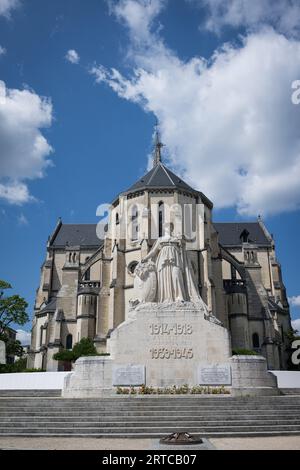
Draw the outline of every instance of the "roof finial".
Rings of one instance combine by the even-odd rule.
[[[158,121],[156,122],[155,131],[155,145],[153,163],[153,167],[155,167],[161,163],[162,161],[161,153],[161,149],[163,146],[163,145],[160,140],[160,135],[158,125]]]

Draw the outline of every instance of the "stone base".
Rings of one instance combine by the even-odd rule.
[[[142,304],[130,313],[129,319],[117,327],[112,333],[108,345],[109,351],[114,362],[121,365],[137,363],[145,366],[146,374],[146,385],[156,387],[181,386],[185,384],[192,386],[198,383],[198,369],[201,365],[212,364],[222,364],[229,361],[231,349],[228,330],[214,317],[210,316],[203,305],[189,302],[184,303],[164,304]]]
[[[281,394],[279,389],[277,388],[263,387],[257,387],[253,386],[255,387],[243,388],[232,388],[231,391],[231,396],[234,397],[244,397],[263,396],[277,396]]]
[[[278,395],[280,394],[279,389],[277,387],[277,380],[275,376],[267,370],[267,362],[265,358],[261,356],[254,356],[234,356],[230,359],[232,374],[232,396],[255,396]]]
[[[74,373],[66,378],[63,393],[63,397],[97,397],[115,394],[117,386],[125,387],[146,385],[156,388],[162,388],[175,386],[179,387],[186,384],[190,387],[198,385],[207,386],[224,386],[231,389],[233,396],[277,394],[277,378],[267,371],[267,364],[265,358],[258,356],[230,356],[230,342],[228,330],[221,325],[214,317],[209,316],[203,304],[185,303],[171,304],[143,304],[131,311],[129,319],[121,324],[112,332],[108,345],[110,357],[84,357],[76,360]]]
[[[98,397],[105,396],[111,396],[113,392],[112,381],[112,363],[111,358],[98,356],[92,356],[88,357],[82,357],[77,360],[75,364],[74,371],[65,378],[64,385],[62,392],[62,396],[65,398]]]

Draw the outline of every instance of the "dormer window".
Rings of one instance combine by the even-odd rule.
[[[250,232],[249,234],[248,230],[244,229],[241,234],[240,237],[241,242],[244,243],[249,243],[249,238]]]

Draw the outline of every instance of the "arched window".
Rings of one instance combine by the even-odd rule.
[[[120,224],[119,223],[119,215],[120,214],[116,213],[116,225]]]
[[[73,263],[77,262],[76,261],[76,253],[73,253]]]
[[[43,342],[43,329],[44,329],[42,325],[40,328],[40,346],[42,346]]]
[[[164,203],[161,201],[158,206],[158,236],[161,237],[164,235],[164,221],[165,217],[164,210]]]
[[[84,280],[86,281],[90,281],[90,268],[88,268],[85,273],[84,276]],[[90,259],[89,255],[88,257],[86,257],[85,262],[86,264],[89,259]]]
[[[131,237],[133,241],[138,240],[138,234],[139,230],[138,221],[138,209],[136,205],[133,205],[131,209],[131,218],[132,230]]]
[[[128,266],[128,270],[130,274],[134,274],[134,272],[138,263],[137,261],[132,261]]]
[[[66,338],[66,349],[68,349],[68,350],[72,349],[72,345],[73,341],[72,334],[68,334]]]
[[[260,346],[259,335],[257,333],[253,333],[252,338],[252,344],[253,348],[257,349],[261,347]]]
[[[72,254],[70,251],[69,256],[69,263],[73,262],[72,261]]]

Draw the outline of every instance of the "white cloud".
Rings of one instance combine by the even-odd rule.
[[[5,48],[0,45],[0,56],[7,54],[6,53],[6,48]]]
[[[27,219],[22,212],[18,217],[18,224],[22,226],[25,226],[29,224],[28,220]]]
[[[135,4],[137,11],[146,3],[141,0],[123,0],[114,14],[128,26],[131,40],[129,54],[133,62],[133,70],[130,77],[125,77],[116,69],[107,70],[101,65],[91,69],[98,83],[106,83],[121,97],[138,104],[158,117],[163,140],[170,152],[172,165],[194,186],[205,193],[219,208],[236,206],[240,214],[250,215],[278,213],[300,208],[300,107],[291,104],[291,83],[300,76],[300,42],[289,39],[271,29],[265,29],[258,33],[253,33],[244,38],[239,48],[229,44],[216,51],[209,61],[197,56],[184,62],[164,44],[157,34],[150,33],[154,20],[152,12],[146,9],[142,20],[133,23],[130,14]],[[141,23],[148,34],[142,32],[140,44],[138,40]],[[156,1],[155,5],[166,3]]]
[[[138,44],[152,42],[153,40],[153,32],[151,32],[151,27],[153,26],[153,22],[165,6],[168,0],[120,0],[118,3],[109,1],[110,11],[120,21],[126,25],[130,33],[131,40]]]
[[[292,326],[292,328],[298,332],[299,334],[300,332],[300,319],[295,319],[297,320],[294,320],[291,322]]]
[[[224,27],[229,26],[234,28],[245,27],[257,29],[262,24],[267,24],[272,26],[281,32],[293,35],[299,33],[300,17],[300,5],[299,0],[220,0],[187,0],[201,7],[206,7],[207,18],[204,26],[209,30],[218,34]]]
[[[20,329],[17,330],[17,332],[16,339],[20,341],[23,346],[26,346],[31,344],[31,333],[27,331]]]
[[[79,55],[75,50],[71,49],[72,50],[68,50],[65,57],[67,61],[71,62],[73,64],[78,64],[80,60],[80,56]]]
[[[41,128],[50,127],[52,120],[52,105],[50,100],[39,96],[32,91],[27,89],[22,90],[14,89],[8,89],[3,81],[0,81],[0,147],[1,151],[0,168],[0,198],[1,198],[12,204],[21,204],[33,200],[26,183],[27,180],[43,177],[45,169],[49,166],[50,162],[47,158],[52,151],[51,147],[40,131]]]
[[[288,298],[288,300],[291,306],[296,307],[300,307],[300,295],[296,296],[293,296]]]
[[[10,17],[11,13],[12,10],[16,8],[20,5],[20,1],[18,0],[0,0],[0,16],[2,15],[8,18]]]

